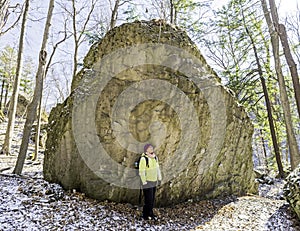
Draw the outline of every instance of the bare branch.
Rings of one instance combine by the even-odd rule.
[[[67,32],[65,29],[64,33],[64,37],[54,45],[53,50],[50,56],[47,66],[46,65],[45,75],[47,75],[47,73],[51,64],[53,58],[59,45],[63,43],[65,41],[70,37],[72,36],[70,34],[68,37]],[[65,27],[66,29],[66,21],[64,25]]]
[[[4,31],[0,31],[0,36],[6,33],[10,30],[12,29],[17,25],[21,18],[23,14],[24,4],[23,4],[21,8],[21,11],[18,16],[14,23],[5,30]],[[16,6],[14,7],[8,7],[11,8],[16,8],[20,6],[20,4],[16,4]]]

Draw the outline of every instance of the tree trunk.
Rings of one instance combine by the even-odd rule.
[[[291,111],[287,93],[286,86],[281,67],[280,55],[279,50],[279,43],[278,28],[274,31],[274,26],[268,10],[266,0],[261,0],[265,18],[268,26],[269,32],[271,36],[271,41],[274,58],[276,74],[278,79],[280,94],[280,100],[282,104],[285,123],[286,127],[288,144],[289,144],[291,164],[293,170],[300,162],[300,158],[295,134],[293,128],[292,120],[291,115]],[[272,17],[278,17],[276,12],[275,4],[273,0],[269,0],[271,8]]]
[[[77,14],[76,5],[76,1],[74,0],[72,0],[73,13],[72,17],[74,44],[74,53],[73,60],[74,64],[73,73],[73,78],[75,77],[77,73],[78,57],[78,51],[80,44],[82,36],[84,36],[88,23],[89,22],[93,11],[94,11],[95,7],[95,1],[93,0],[92,1],[91,0],[92,4],[91,8],[85,17],[85,20],[83,24],[83,27],[78,30],[76,24],[77,26],[78,21],[76,18]],[[117,0],[116,3],[120,4],[119,3],[120,0]]]
[[[255,57],[256,63],[258,70],[258,72],[262,87],[267,111],[269,127],[270,129],[273,147],[274,148],[275,156],[278,168],[279,174],[281,178],[284,178],[284,172],[280,154],[280,152],[277,139],[276,134],[272,113],[272,110],[270,101],[268,91],[265,80],[263,76],[263,72],[261,64],[259,58],[256,46],[253,38],[246,25],[245,24],[245,18],[244,20],[244,25],[247,33],[250,39],[252,47]]]
[[[174,24],[174,5],[173,0],[170,0],[170,23],[173,24]]]
[[[5,81],[3,78],[2,83],[1,89],[0,102],[0,110],[4,111],[3,110],[4,107],[3,106],[3,101],[4,89],[5,85]],[[4,79],[4,76],[3,77]]]
[[[267,153],[265,146],[264,142],[265,143],[263,136],[262,130],[260,129],[261,138],[263,151],[264,157],[264,161],[266,168],[267,172],[269,168],[268,166]]]
[[[115,3],[113,11],[112,9],[112,14],[110,24],[110,29],[114,28],[116,26],[117,16],[119,6],[120,0],[116,0]]]
[[[74,78],[77,72],[77,67],[78,61],[77,63],[78,46],[77,32],[76,23],[76,11],[77,13],[76,9],[75,0],[72,0],[73,14],[72,22],[73,28],[74,45],[74,53],[73,60],[74,64],[73,71],[73,78]]]
[[[7,10],[10,3],[10,0],[0,0],[0,35],[2,31],[2,29],[4,26],[6,22],[8,14]]]
[[[256,153],[257,153],[258,165],[258,166],[262,166],[263,164],[263,159],[264,161],[260,147],[261,146],[257,143],[259,142],[253,142],[254,147],[253,148],[253,152]]]
[[[275,129],[274,122],[272,114],[272,110],[268,92],[265,80],[261,70],[260,77],[260,78],[263,89],[267,110],[269,126],[271,134],[272,142],[275,154],[276,161],[280,177],[283,178],[285,177],[282,163],[281,159],[280,150],[278,144],[276,133]]]
[[[35,161],[37,159],[39,151],[40,135],[41,122],[42,108],[42,98],[41,96],[39,103],[37,119],[37,123],[35,135],[35,151],[33,155],[32,160]]]
[[[4,103],[3,108],[6,109],[7,109],[8,97],[8,95],[10,87],[10,83],[8,81],[6,85],[5,87],[6,89],[5,90]],[[9,81],[11,80],[7,80]]]
[[[51,21],[54,5],[54,0],[50,0],[49,5],[48,11],[43,38],[42,44],[39,57],[39,63],[38,70],[36,76],[36,83],[33,97],[32,101],[29,106],[28,109],[26,120],[23,132],[23,137],[16,165],[13,172],[15,174],[21,174],[25,160],[27,152],[32,126],[37,114],[37,108],[42,94],[44,78],[46,62],[46,55],[47,57],[46,48],[46,44],[48,39],[49,31],[51,25]]]
[[[16,113],[18,100],[20,84],[22,68],[23,64],[23,52],[24,40],[26,25],[27,17],[29,9],[29,6],[30,0],[26,0],[21,29],[21,32],[19,42],[19,46],[17,63],[16,74],[14,81],[13,92],[10,101],[8,112],[8,122],[5,137],[4,144],[3,144],[1,153],[8,155],[11,153],[11,147],[12,141],[15,122],[15,115]]]
[[[278,23],[279,31],[279,35],[283,49],[285,57],[289,67],[293,83],[295,98],[298,111],[298,115],[300,119],[300,88],[299,77],[296,64],[293,58],[288,41],[288,39],[286,29],[284,25]]]

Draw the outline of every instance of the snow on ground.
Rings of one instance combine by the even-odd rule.
[[[300,230],[300,222],[291,211],[289,206],[282,198],[282,191],[283,181],[276,180],[270,185],[265,184],[260,186],[260,194],[237,198],[231,197],[213,200],[188,202],[164,208],[156,208],[155,213],[159,216],[159,221],[144,221],[140,218],[141,208],[128,204],[119,204],[106,201],[102,202],[87,198],[84,194],[74,191],[64,191],[58,184],[51,184],[43,180],[42,170],[43,152],[39,154],[37,161],[33,162],[28,159],[25,162],[23,176],[11,175],[15,163],[22,133],[21,123],[17,124],[18,131],[13,146],[13,156],[0,155],[0,231],[5,230],[79,230],[204,230],[223,231],[240,230],[267,231],[271,230],[286,231],[295,231]],[[5,127],[3,122],[0,126],[0,143],[3,142]],[[34,150],[31,143],[29,154]]]
[[[209,230],[213,231],[230,230],[292,230],[296,230],[292,223],[286,220],[276,225],[272,225],[271,219],[278,209],[287,204],[283,201],[275,200],[259,197],[253,196],[240,197],[236,202],[233,202],[220,209],[217,214],[213,219],[204,225],[197,227],[197,230]]]
[[[84,194],[73,191],[65,192],[58,184],[51,184],[45,181],[41,178],[35,178],[24,176],[17,176],[9,174],[2,174],[0,177],[0,230],[96,230],[195,230],[210,230],[214,231],[223,230],[295,230],[300,230],[299,222],[290,211],[289,207],[285,201],[265,198],[257,196],[249,196],[237,198],[232,197],[224,199],[194,202],[188,202],[170,207],[156,209],[155,212],[159,217],[159,221],[143,221],[140,217],[141,214],[140,209],[129,204],[119,204],[105,201],[101,202],[87,198]]]
[[[65,192],[56,184],[51,184],[39,178],[34,178],[20,177],[12,175],[2,175],[0,178],[0,199],[1,203],[0,208],[0,224],[1,230],[189,230],[211,218],[214,214],[226,201],[217,200],[211,201],[204,201],[196,203],[187,203],[167,208],[156,209],[155,213],[159,214],[160,221],[143,221],[140,217],[141,212],[137,208],[127,204],[120,204],[109,202],[101,202],[87,198],[83,194],[75,192]]]

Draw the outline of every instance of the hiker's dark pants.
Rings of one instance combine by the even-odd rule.
[[[154,204],[155,198],[156,186],[157,182],[152,182],[148,181],[146,185],[143,186],[144,201],[143,214],[143,218],[153,217],[154,216],[153,211]]]

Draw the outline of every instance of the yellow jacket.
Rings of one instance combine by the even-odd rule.
[[[158,161],[157,157],[153,158],[149,157],[150,156],[144,157],[147,155],[143,153],[139,163],[139,173],[142,183],[146,185],[147,181],[153,181],[151,182],[161,181],[162,179]],[[144,158],[148,158],[148,163],[149,167],[146,166],[146,159]]]

